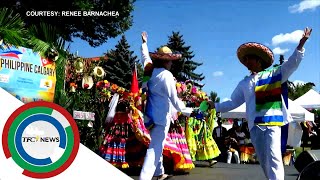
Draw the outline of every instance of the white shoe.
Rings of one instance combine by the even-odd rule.
[[[166,180],[172,178],[170,177],[174,177],[172,175],[164,174],[162,175],[157,177],[157,180]]]

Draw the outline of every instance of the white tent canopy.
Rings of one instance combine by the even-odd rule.
[[[293,101],[289,99],[289,109],[288,109],[294,121],[294,122],[290,123],[289,128],[287,144],[293,147],[299,147],[301,143],[301,139],[302,135],[303,132],[301,127],[298,122],[309,121],[314,121],[314,114],[308,111]],[[235,109],[225,113],[222,113],[221,116],[223,118],[246,118],[246,105],[245,103]]]
[[[305,108],[316,108],[314,109],[320,108],[320,94],[315,91],[315,90],[312,89],[310,90],[306,93],[300,97],[295,100],[294,102],[300,105]]]
[[[293,101],[289,99],[289,109],[288,109],[294,121],[314,121],[314,114],[308,111],[302,107],[297,104]],[[246,105],[244,102],[242,105],[237,108],[230,111],[229,112],[221,113],[221,117],[224,118],[246,118]]]
[[[221,117],[224,118],[233,118],[231,119],[240,118],[246,118],[246,105],[244,102],[243,104],[235,109],[232,110],[228,112],[222,113],[221,112]]]

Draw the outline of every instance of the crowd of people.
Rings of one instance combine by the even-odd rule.
[[[258,160],[267,179],[272,180],[284,180],[284,171],[281,150],[281,126],[291,122],[292,118],[288,114],[281,91],[281,86],[297,68],[304,54],[304,44],[311,34],[312,29],[306,28],[304,34],[292,56],[283,65],[269,69],[274,60],[272,51],[264,45],[257,43],[245,43],[238,48],[237,54],[240,61],[250,70],[251,74],[243,79],[231,95],[231,100],[220,103],[214,103],[197,91],[189,81],[185,87],[186,91],[196,94],[195,98],[187,98],[176,88],[182,84],[177,82],[170,71],[173,61],[179,60],[183,55],[174,53],[166,46],[159,48],[157,52],[150,53],[147,44],[147,34],[142,32],[142,44],[141,48],[143,64],[145,69],[142,90],[146,98],[138,101],[140,108],[136,109],[137,103],[134,99],[125,104],[126,100],[116,96],[113,105],[118,107],[110,107],[114,112],[113,120],[108,123],[105,139],[100,149],[101,156],[116,166],[122,168],[141,166],[140,180],[149,180],[155,177],[160,180],[168,179],[172,176],[165,173],[164,162],[172,161],[175,171],[189,172],[194,166],[193,161],[206,161],[209,167],[213,166],[219,161],[230,163],[234,162],[238,164]],[[222,126],[222,121],[217,112],[227,112],[239,106],[246,101],[247,120],[235,120],[232,128],[228,130]],[[217,121],[218,126],[214,127]]]
[[[222,126],[222,122],[221,117],[217,119],[218,126],[214,128],[213,136],[217,143],[219,148],[222,153],[218,158],[219,161],[224,162],[231,163],[234,158],[234,163],[240,164],[251,163],[255,163],[256,161],[254,150],[250,137],[250,133],[248,129],[248,125],[245,119],[242,120],[236,119],[233,120],[233,127],[228,130]]]

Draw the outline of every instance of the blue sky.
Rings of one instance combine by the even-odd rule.
[[[168,36],[174,31],[180,31],[184,38],[186,45],[190,46],[195,55],[194,60],[204,63],[195,71],[205,75],[204,86],[203,90],[208,93],[211,91],[216,91],[221,99],[229,98],[233,90],[241,79],[250,73],[238,60],[236,56],[236,49],[243,43],[250,41],[260,42],[269,46],[273,51],[275,55],[275,61],[277,64],[279,57],[279,53],[284,53],[286,59],[291,55],[302,35],[302,30],[306,27],[312,27],[313,31],[311,36],[305,46],[306,51],[305,56],[297,71],[290,77],[290,81],[305,82],[312,82],[316,84],[315,90],[320,91],[320,42],[320,0],[307,0],[303,1],[293,0],[286,0],[281,1],[275,0],[258,1],[254,0],[217,0],[213,1],[209,0],[137,0],[135,4],[135,9],[132,15],[134,22],[130,30],[126,31],[125,34],[130,45],[135,54],[140,58],[141,34],[142,31],[147,31],[149,37],[148,42],[149,50],[153,51],[158,47],[164,44],[168,41]],[[79,51],[79,56],[86,57],[100,56],[108,50],[113,49],[120,37],[120,36],[96,48],[91,47],[84,41],[77,39],[71,44],[71,52]]]

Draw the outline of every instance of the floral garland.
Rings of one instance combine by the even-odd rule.
[[[120,94],[121,100],[129,101],[131,105],[136,105],[134,106],[139,107],[141,100],[141,91],[137,94],[133,94],[124,88],[117,85],[109,82],[110,81],[104,79],[106,73],[102,67],[98,66],[92,66],[92,62],[78,57],[79,58],[71,59],[69,60],[66,67],[66,78],[67,88],[69,88],[69,92],[73,93],[79,90],[89,90],[95,87],[105,100],[106,101],[110,101],[112,96],[116,93]]]
[[[185,81],[187,82],[178,82],[176,83],[176,87],[179,98],[187,104],[187,106],[195,107],[199,107],[200,103],[205,100],[207,100],[209,99],[206,93],[204,92],[196,86],[191,82],[189,81]]]
[[[120,95],[121,99],[125,101],[129,101],[131,105],[137,105],[132,103],[137,103],[140,99],[140,92],[139,94],[135,94],[130,92],[124,88],[117,85],[118,84],[113,84],[106,80],[101,80],[96,83],[96,88],[101,92],[99,93],[106,97],[109,101],[113,94],[117,93]]]

